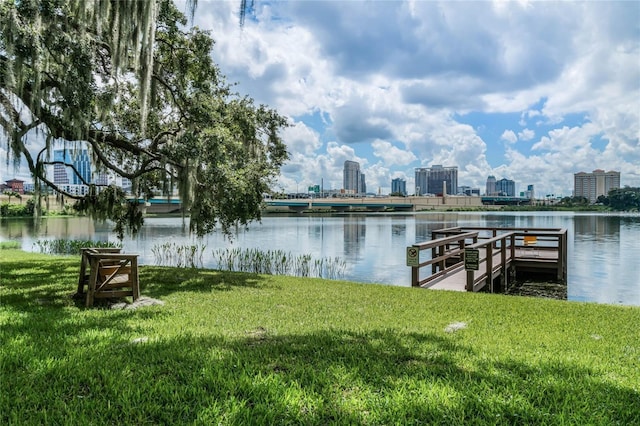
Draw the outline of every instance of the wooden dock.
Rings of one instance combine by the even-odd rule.
[[[432,231],[432,240],[422,243],[415,244],[407,249],[407,264],[412,267],[412,286],[426,288],[459,291],[477,291],[504,292],[508,285],[515,280],[516,275],[528,277],[532,275],[550,277],[555,281],[566,283],[567,277],[567,229],[533,228],[476,228],[456,227]]]

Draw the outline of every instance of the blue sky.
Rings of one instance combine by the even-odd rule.
[[[409,192],[414,189],[414,168],[439,164],[459,167],[459,184],[483,189],[488,175],[515,180],[518,192],[534,183],[537,194],[571,195],[574,173],[599,169],[621,171],[621,185],[640,186],[640,1],[577,2],[483,1],[472,2],[394,1],[257,1],[243,28],[238,27],[238,1],[198,1],[194,24],[209,31],[217,42],[212,55],[230,82],[238,82],[237,90],[289,117],[291,126],[282,133],[292,157],[284,167],[275,189],[291,191],[324,181],[324,188],[341,188],[344,160],[360,161],[370,192],[389,193],[391,178],[406,178]],[[4,166],[0,172],[5,180],[12,177]]]

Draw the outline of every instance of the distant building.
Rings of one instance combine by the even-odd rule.
[[[54,150],[54,161],[58,163],[54,165],[54,183],[59,184],[64,184],[81,185],[92,182],[92,176],[91,161],[87,149],[77,148],[79,149],[62,149]],[[70,167],[63,164],[72,164],[76,172]]]
[[[12,180],[5,181],[5,189],[3,190],[8,191],[15,192],[19,194],[24,194],[24,181],[16,179],[10,179]]]
[[[397,178],[392,180],[391,185],[391,193],[394,194],[400,194],[404,196],[408,195],[407,194],[406,187],[406,179]]]
[[[527,198],[533,200],[535,197],[534,185],[531,184],[527,186],[527,190],[524,195]]]
[[[421,195],[429,194],[438,195],[442,195],[444,190],[446,190],[446,194],[451,195],[457,194],[458,184],[458,167],[444,167],[441,165],[433,165],[429,168],[415,168],[416,195]]]
[[[478,188],[474,188],[467,186],[459,186],[457,190],[457,194],[459,195],[472,196],[480,196],[480,189]]]
[[[496,191],[497,195],[502,196],[509,196],[514,197],[516,193],[515,186],[515,181],[508,179],[504,178],[497,181],[495,185],[496,187]]]
[[[495,176],[491,175],[487,178],[485,194],[487,196],[493,196],[497,195],[496,186],[496,180]]]
[[[54,150],[53,155],[54,164],[52,169],[53,179],[53,183],[63,191],[75,195],[86,195],[88,192],[88,184],[92,183],[92,173],[91,160],[87,149],[83,148],[69,148],[65,149],[58,149]]]
[[[94,184],[98,186],[105,186],[113,184],[125,190],[125,192],[131,192],[132,185],[130,180],[125,178],[120,177],[111,172],[95,170],[88,151],[86,148],[69,148],[54,150],[53,155],[54,164],[49,168],[49,177],[61,190],[71,194],[81,196],[87,194],[89,189],[88,184]]]
[[[610,171],[606,172],[600,169],[597,169],[590,173],[581,172],[574,174],[574,196],[579,197],[584,197],[588,199],[590,203],[595,203],[598,197],[602,195],[606,196],[610,190],[620,188],[620,172],[614,171]]]
[[[366,194],[366,189],[365,176],[360,170],[360,166],[358,162],[346,160],[344,164],[343,177],[343,187],[346,194]]]

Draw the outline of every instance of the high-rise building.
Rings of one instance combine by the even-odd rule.
[[[497,195],[514,197],[516,192],[515,187],[515,181],[508,179],[504,178],[496,181],[495,187]]]
[[[392,180],[391,185],[391,193],[394,194],[399,194],[405,196],[407,195],[406,186],[406,179],[396,178]]]
[[[416,195],[430,194],[437,195],[442,195],[445,190],[447,195],[457,195],[458,181],[458,167],[444,167],[441,165],[433,165],[429,168],[415,168]]]
[[[343,188],[347,194],[362,194],[366,193],[366,189],[365,176],[360,170],[360,166],[358,162],[348,160],[344,162],[343,179]]]
[[[367,190],[366,185],[365,175],[366,174],[362,173],[360,175],[360,180],[359,193],[362,194],[366,194]]]
[[[493,196],[497,195],[496,186],[496,180],[495,176],[491,175],[487,178],[485,194],[487,196]]]
[[[534,186],[535,185],[531,184],[527,186],[527,190],[525,194],[525,197],[531,199],[532,201],[535,197]]]
[[[81,185],[92,182],[91,169],[91,163],[87,149],[60,149],[54,151],[54,160],[53,179],[55,184],[60,184]],[[73,168],[69,166],[63,164],[72,164]]]
[[[597,169],[590,173],[581,172],[574,174],[574,196],[579,197],[584,197],[588,199],[590,203],[595,203],[598,197],[602,195],[606,196],[610,190],[620,188],[620,172],[614,171],[610,171],[606,172],[600,169]]]
[[[75,195],[86,195],[89,188],[87,184],[92,183],[92,174],[91,161],[87,149],[83,148],[68,148],[54,150],[53,155],[54,164],[51,170],[53,183],[57,185],[60,190]]]

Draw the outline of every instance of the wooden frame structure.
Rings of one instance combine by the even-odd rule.
[[[86,297],[85,302],[87,307],[92,306],[95,298],[115,298],[131,296],[134,302],[140,297],[138,266],[138,254],[122,254],[118,248],[82,248],[81,253],[81,262],[79,275],[77,295]],[[87,288],[85,295],[85,284]]]

